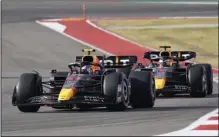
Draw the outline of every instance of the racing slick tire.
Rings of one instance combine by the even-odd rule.
[[[147,71],[134,71],[130,73],[129,77],[131,84],[131,95],[130,99],[132,108],[151,108],[154,106],[156,98],[155,83],[152,72]]]
[[[110,97],[112,97],[115,104],[112,104],[106,105],[106,107],[108,110],[117,111],[122,111],[128,108],[130,101],[130,97],[129,99],[130,92],[128,86],[128,81],[127,83],[126,78],[125,74],[124,74],[120,72],[115,72],[108,74],[104,79],[103,85],[104,95]],[[119,89],[118,87],[120,86],[120,91],[117,90]],[[119,102],[116,101],[120,100],[119,101]]]
[[[206,70],[204,66],[200,64],[196,64],[196,65],[190,67],[192,68],[189,68],[188,75],[189,84],[191,88],[190,96],[193,97],[206,97],[207,93],[207,77]]]
[[[35,96],[39,96],[40,95],[42,90],[40,89],[42,88],[40,84],[42,79],[38,74],[30,73],[25,73],[20,76],[19,81],[16,86],[14,91],[13,96],[12,102],[15,104],[17,104],[18,109],[22,112],[37,112],[39,110],[40,106],[41,105],[27,105],[23,106],[21,105],[25,103],[25,99],[26,100],[30,98]]]
[[[207,90],[208,90],[207,94],[210,95],[213,93],[213,73],[211,64],[199,64],[202,65],[205,67],[206,72],[207,76],[206,74],[207,78]]]

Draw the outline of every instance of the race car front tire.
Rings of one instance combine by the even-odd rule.
[[[21,112],[37,112],[39,110],[40,106],[41,105],[21,105],[24,104],[26,100],[30,98],[35,96],[39,96],[41,93],[41,87],[40,85],[41,77],[34,73],[25,73],[20,76],[19,81],[16,86],[15,89],[14,93],[13,93],[16,99],[16,103],[18,108]]]
[[[124,74],[120,72],[114,72],[105,76],[103,84],[104,95],[113,98],[115,102],[114,103],[116,104],[112,104],[106,105],[107,109],[113,111],[122,111],[128,108],[128,106],[130,102],[129,96],[128,83],[127,83],[125,74]],[[123,90],[123,92],[122,94],[118,93],[118,85],[121,85]],[[116,100],[121,97],[122,98],[120,103],[117,103]],[[119,94],[122,96],[118,97],[118,95]]]
[[[190,67],[192,68],[189,68],[188,75],[189,84],[191,89],[190,96],[193,97],[205,97],[207,94],[207,77],[206,70],[204,66],[200,64],[196,64],[196,65]]]
[[[131,95],[130,99],[132,107],[133,108],[151,108],[154,106],[156,98],[155,83],[154,81],[152,72],[148,71],[134,71],[130,73],[129,77],[131,84]]]

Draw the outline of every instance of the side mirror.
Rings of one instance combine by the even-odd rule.
[[[189,62],[185,62],[185,66],[191,65],[193,63]]]
[[[138,63],[138,66],[142,66],[142,63]]]
[[[51,71],[50,69],[50,73],[56,73],[58,71],[56,69],[52,69]]]
[[[68,67],[71,71],[71,66],[73,65],[70,64],[69,63]]]

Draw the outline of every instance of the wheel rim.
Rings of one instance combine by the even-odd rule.
[[[128,88],[126,82],[124,80],[123,85],[123,98],[124,100],[123,101],[126,106],[127,106],[129,101],[128,94]]]
[[[202,78],[202,90],[206,95],[207,93],[207,81],[206,74],[204,74]]]
[[[17,104],[16,93],[14,92],[12,96],[12,104],[15,105]]]
[[[155,88],[155,84],[154,80],[152,80],[152,84],[151,89],[152,92],[151,93],[152,99],[153,97],[153,102],[154,102],[156,97]]]

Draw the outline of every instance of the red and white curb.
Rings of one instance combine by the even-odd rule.
[[[142,56],[146,49],[147,50],[157,50],[149,47],[144,49],[142,45],[141,45],[116,34],[106,30],[96,25],[92,22],[88,20],[78,19],[72,18],[64,19],[66,21],[72,21],[77,20],[82,22],[84,26],[87,30],[80,31],[81,34],[70,33],[67,26],[60,23],[63,19],[59,19],[47,20],[36,21],[37,23],[49,28],[78,42],[100,51],[105,54],[112,55],[113,55],[117,54],[116,49],[114,49],[119,47],[117,45],[113,45],[109,48],[109,44],[105,43],[105,47],[102,43],[103,40],[99,37],[94,35],[95,34],[91,35],[91,36],[99,40],[91,40],[90,36],[86,37],[87,36],[84,36],[85,31],[89,30],[94,31],[100,35],[105,35],[106,38],[111,38],[113,37],[114,42],[121,42],[119,43],[123,45],[123,49],[125,44],[129,44],[136,54],[142,54]],[[218,136],[218,109],[202,117],[193,123],[189,126],[181,130],[165,134],[159,135],[157,136],[185,136],[189,135],[190,136]],[[155,18],[158,19],[177,19],[196,18],[204,18],[202,17],[162,17],[160,18]],[[218,82],[218,69],[214,68],[213,67],[214,77],[214,82]],[[126,49],[120,54],[122,54],[126,53],[124,51],[128,51],[128,52],[133,54],[133,51],[129,51]],[[214,17],[205,17],[208,18],[216,18]],[[69,30],[72,31],[77,31],[75,30]],[[156,19],[154,18],[149,18],[152,19]],[[82,29],[84,28],[79,28]]]
[[[219,130],[218,126],[219,126],[218,122],[219,117],[218,116],[218,109],[215,110],[207,114],[191,124],[191,125],[181,130],[168,133],[160,135],[156,135],[159,136],[218,136],[218,130]]]

